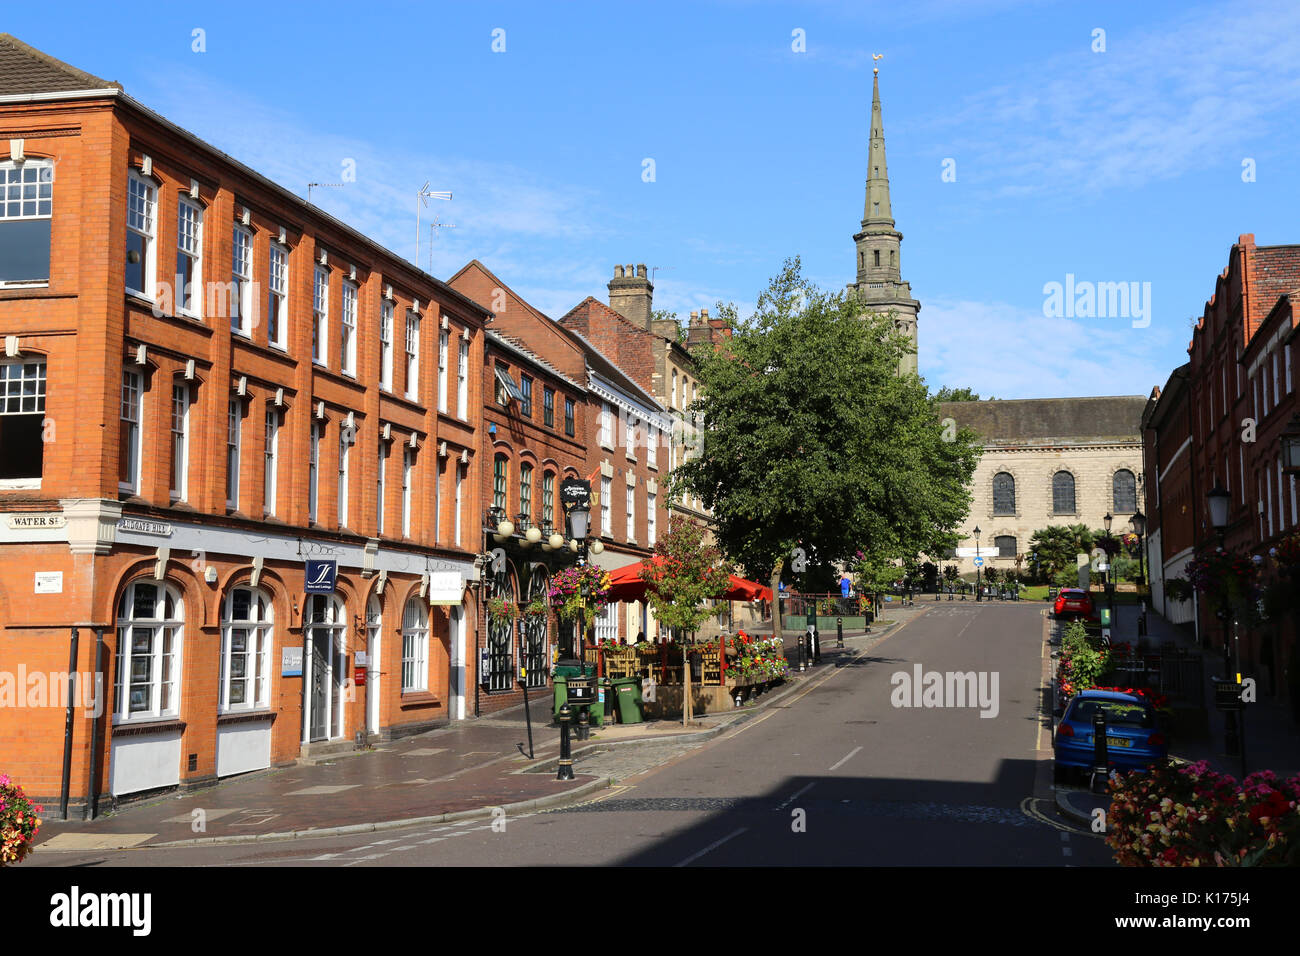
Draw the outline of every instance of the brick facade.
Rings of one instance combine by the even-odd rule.
[[[75,669],[95,681],[96,632],[104,638],[103,717],[86,701],[74,718],[71,802],[202,783],[220,775],[292,761],[304,748],[349,742],[357,730],[385,737],[434,727],[456,717],[464,637],[476,624],[474,540],[467,530],[457,542],[454,485],[461,474],[461,522],[473,529],[480,485],[480,414],[486,309],[140,105],[111,85],[60,66],[86,97],[48,96],[0,103],[0,136],[10,143],[11,169],[50,169],[49,275],[0,287],[0,334],[6,342],[4,374],[32,395],[0,420],[6,475],[0,485],[0,736],[7,740],[4,769],[47,803],[60,791],[65,700],[37,700],[15,684],[15,673],[60,675],[67,671],[73,628],[79,628]],[[437,329],[443,323],[467,344],[465,398],[440,412],[435,395]],[[305,558],[336,559],[339,578],[334,596],[314,600],[305,593]],[[287,258],[281,338],[271,335],[271,249]],[[229,289],[241,235],[248,237],[248,297],[233,320]],[[189,309],[171,268],[192,233],[198,268]],[[316,271],[327,277],[327,317],[312,361]],[[16,63],[47,62],[16,41],[6,40],[0,54]],[[302,652],[308,677],[283,675],[283,652]],[[144,221],[149,236],[137,246],[129,226]],[[360,680],[358,652],[371,655],[364,685]],[[185,232],[187,208],[201,225]]]

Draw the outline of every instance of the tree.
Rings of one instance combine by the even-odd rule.
[[[658,540],[655,550],[659,560],[641,564],[640,578],[650,586],[646,598],[653,609],[657,620],[681,640],[683,647],[683,722],[689,721],[690,713],[690,664],[686,647],[688,636],[715,612],[704,603],[726,592],[730,582],[730,570],[717,546],[704,544],[704,527],[675,514],[670,520],[667,532]]]
[[[1037,553],[1039,566],[1043,575],[1052,583],[1069,585],[1077,581],[1076,556],[1081,553],[1088,554],[1093,550],[1095,540],[1093,532],[1083,524],[1049,526],[1034,533],[1030,541],[1030,549]]]
[[[715,532],[723,550],[755,576],[767,573],[775,592],[788,562],[808,560],[844,565],[859,548],[889,559],[939,553],[958,544],[955,530],[969,510],[968,485],[980,450],[974,434],[964,429],[947,442],[934,402],[919,377],[897,375],[898,361],[911,344],[894,326],[892,317],[863,313],[855,296],[825,293],[804,282],[798,258],[790,259],[759,296],[755,313],[741,322],[733,305],[720,307],[719,314],[735,331],[724,344],[694,349],[701,386],[702,454],[687,459],[673,474],[672,487],[697,495],[714,514]],[[780,635],[779,607],[773,624]]]
[[[943,386],[934,395],[934,401],[939,402],[976,402],[981,400],[979,395],[975,393],[968,387],[953,388],[948,386]],[[996,400],[991,397],[989,400]]]

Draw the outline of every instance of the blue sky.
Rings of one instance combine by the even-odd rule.
[[[777,3],[499,4],[193,3],[130,15],[105,4],[17,5],[8,11],[4,29],[59,58],[123,85],[132,96],[303,196],[310,181],[338,182],[351,159],[356,182],[313,192],[315,202],[397,252],[414,257],[416,190],[425,180],[455,196],[427,212],[451,224],[434,241],[433,273],[444,279],[475,256],[554,318],[591,294],[603,299],[615,262],[657,266],[655,304],[681,313],[729,300],[746,312],[786,256],[801,255],[806,276],[822,288],[841,288],[855,277],[853,236],[862,215],[873,52],[883,53],[881,83],[894,215],[903,234],[902,269],[921,303],[919,369],[930,385],[965,385],[1000,398],[1147,393],[1185,359],[1190,332],[1239,233],[1253,232],[1261,245],[1300,243],[1300,4],[1042,3],[1007,0]],[[1150,318],[1045,316],[1045,284],[1080,282],[1150,282]],[[504,52],[493,52],[494,30],[504,30]],[[654,160],[654,182],[643,181],[644,160]],[[1242,181],[1245,161],[1253,161],[1254,181]],[[419,263],[428,268],[426,228]]]

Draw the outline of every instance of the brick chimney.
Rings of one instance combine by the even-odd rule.
[[[639,264],[634,268],[630,263],[627,267],[615,265],[614,276],[609,285],[609,306],[638,327],[650,331],[651,327],[653,284],[648,280],[646,264]]]

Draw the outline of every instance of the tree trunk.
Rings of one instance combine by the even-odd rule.
[[[772,572],[770,583],[773,596],[773,635],[781,641],[780,646],[784,649],[783,637],[782,616],[779,585],[784,566],[784,556],[776,564]]]

